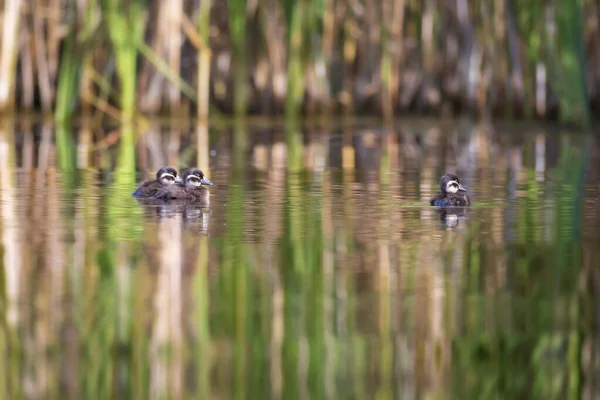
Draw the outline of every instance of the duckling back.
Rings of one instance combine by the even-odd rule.
[[[158,191],[165,187],[164,185],[159,182],[155,180],[150,180],[142,183],[136,190],[132,195],[133,197],[140,198],[144,198],[151,197],[157,194]]]

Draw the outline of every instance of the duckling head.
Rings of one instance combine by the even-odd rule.
[[[205,177],[202,171],[196,168],[190,168],[185,171],[183,178],[186,187],[191,188],[196,188],[202,185],[206,185],[213,186],[213,183],[209,179]]]
[[[460,183],[459,179],[456,175],[452,174],[446,174],[441,178],[440,185],[440,189],[442,193],[449,193],[454,194],[460,191],[464,192],[468,191]]]
[[[181,183],[183,182],[181,178],[177,173],[177,172],[174,168],[166,166],[159,169],[156,176],[157,181],[166,186],[176,183]]]

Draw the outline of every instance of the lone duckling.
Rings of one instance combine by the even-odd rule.
[[[206,185],[213,186],[213,183],[205,177],[202,171],[196,168],[188,168],[183,175],[183,183],[167,186],[158,191],[154,197],[154,198],[165,201],[172,200],[185,200],[189,202],[207,202],[210,194],[207,188],[202,185]]]
[[[147,198],[155,196],[159,190],[172,185],[175,183],[180,183],[184,181],[178,176],[176,169],[166,166],[161,168],[160,168],[156,174],[156,179],[143,182],[132,195],[137,198]]]
[[[446,174],[441,178],[440,187],[441,192],[432,198],[431,197],[430,204],[432,206],[446,207],[453,206],[469,206],[471,203],[465,188],[461,185],[458,177],[453,174]]]

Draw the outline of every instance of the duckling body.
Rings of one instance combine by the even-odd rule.
[[[147,198],[155,196],[162,188],[168,187],[177,182],[182,182],[175,169],[171,167],[161,167],[156,174],[156,179],[142,182],[140,185],[132,195],[133,197],[140,198]]]
[[[158,191],[154,198],[165,201],[172,200],[183,200],[193,202],[204,202],[209,200],[210,193],[208,189],[202,187],[192,188],[179,184],[176,184],[168,187],[164,187]]]
[[[458,177],[453,174],[445,174],[440,181],[440,193],[430,199],[430,205],[433,206],[446,207],[467,206],[471,205],[470,199],[466,193],[466,189],[461,185]]]
[[[205,177],[201,170],[195,168],[188,168],[183,175],[183,184],[179,183],[164,187],[155,194],[154,198],[165,201],[174,200],[185,200],[186,202],[199,203],[204,203],[208,202],[210,194],[209,190],[201,185],[213,185],[213,183]]]

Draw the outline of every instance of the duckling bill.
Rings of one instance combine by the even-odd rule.
[[[156,179],[143,182],[140,185],[132,195],[137,198],[147,198],[155,196],[159,190],[174,184],[183,182],[174,168],[167,166],[160,168],[156,174]]]
[[[461,184],[459,178],[453,174],[445,174],[440,181],[440,193],[430,199],[430,206],[448,207],[453,206],[467,206],[471,205],[470,199],[466,193],[467,191]]]
[[[210,194],[208,190],[205,186],[213,186],[213,183],[207,178],[205,176],[202,171],[196,168],[190,168],[184,171],[182,179],[183,183],[179,183],[164,187],[155,194],[154,198],[165,201],[172,200],[185,200],[191,202],[207,202]]]

